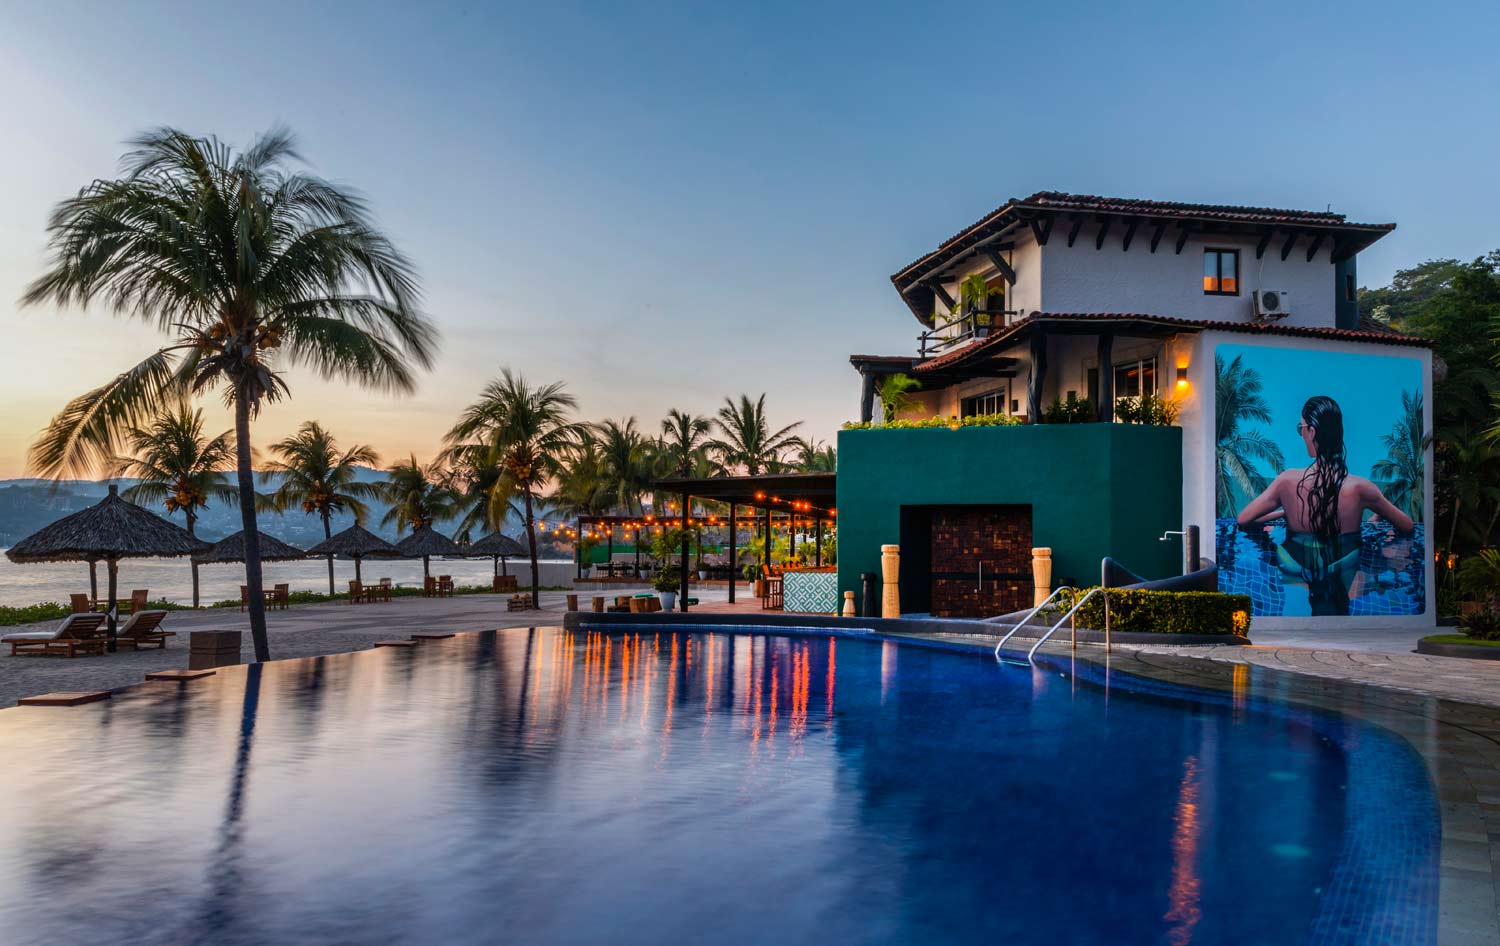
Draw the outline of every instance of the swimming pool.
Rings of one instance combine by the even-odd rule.
[[[135,688],[106,703],[66,710],[22,708],[0,714],[0,929],[11,944],[664,943],[1424,944],[1435,940],[1439,816],[1426,772],[1409,746],[1378,728],[1331,714],[1064,667],[1002,665],[987,657],[873,639],[711,633],[595,633],[520,629],[469,635],[413,648],[236,667],[196,684]]]

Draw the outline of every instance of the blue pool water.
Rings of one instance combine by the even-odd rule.
[[[1417,523],[1411,536],[1397,535],[1388,523],[1369,520],[1362,525],[1358,564],[1346,589],[1348,609],[1336,608],[1337,613],[1357,616],[1424,614],[1426,603],[1426,564],[1425,525]],[[1233,518],[1220,518],[1216,526],[1216,548],[1220,591],[1251,596],[1253,616],[1307,616],[1315,612],[1310,604],[1308,586],[1295,575],[1287,575],[1279,565],[1277,549],[1286,540],[1286,520],[1277,519],[1256,530],[1240,529]]]
[[[853,638],[702,634],[606,634],[523,629],[462,636],[422,647],[232,668],[205,682],[134,689],[107,703],[71,709],[0,710],[0,939],[7,944],[263,944],[714,943],[821,944],[1422,944],[1434,942],[1438,812],[1423,766],[1406,744],[1361,722],[1263,701],[1248,671],[1229,695],[1048,667],[1001,665],[986,656]]]

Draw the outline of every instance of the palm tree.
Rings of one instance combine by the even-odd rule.
[[[1443,475],[1437,480],[1436,501],[1451,500],[1449,527],[1444,550],[1453,554],[1461,520],[1469,520],[1477,546],[1487,545],[1496,520],[1500,515],[1500,486],[1496,486],[1500,464],[1500,440],[1486,434],[1476,434],[1466,426],[1448,431],[1438,444]],[[1491,510],[1484,532],[1480,535],[1477,525],[1486,506]],[[1468,517],[1461,515],[1469,509]]]
[[[531,567],[533,608],[540,608],[535,515],[537,496],[543,486],[561,474],[564,460],[576,446],[584,426],[568,420],[568,412],[576,408],[576,401],[558,382],[534,388],[507,368],[481,392],[479,399],[466,408],[445,439],[449,446],[444,456],[464,470],[494,469],[485,500],[487,524],[494,529],[502,520],[512,498],[521,497]]]
[[[820,441],[815,438],[798,439],[796,466],[800,472],[835,472],[837,464],[836,450],[833,446]]]
[[[913,393],[921,389],[921,382],[902,372],[882,377],[878,384],[878,393],[882,406],[883,423],[890,424],[915,403]]]
[[[748,475],[758,475],[764,472],[779,472],[783,465],[782,454],[795,447],[797,439],[792,432],[801,424],[797,422],[772,432],[765,411],[765,393],[752,402],[748,396],[742,394],[738,404],[728,397],[717,413],[717,425],[723,437],[708,442],[707,448],[716,454],[720,466],[725,470],[741,469]]]
[[[99,387],[72,400],[51,422],[31,451],[31,466],[53,479],[103,466],[114,454],[121,434],[190,392],[219,388],[234,411],[238,495],[244,532],[250,621],[257,662],[269,659],[253,482],[250,423],[264,404],[289,394],[283,370],[302,365],[326,377],[404,393],[414,388],[413,367],[431,365],[436,332],[417,308],[418,287],[412,266],[370,222],[363,201],[314,176],[287,168],[297,157],[292,136],[275,129],[238,154],[215,138],[196,138],[170,128],[140,136],[123,161],[121,180],[94,182],[56,208],[50,223],[51,268],[23,295],[23,304],[87,305],[99,296],[115,311],[154,325],[172,337],[171,343]]]
[[[707,447],[714,423],[708,418],[675,409],[670,409],[661,423],[661,437],[656,441],[660,458],[667,475],[682,477],[692,476],[704,466],[707,458]]]
[[[1388,451],[1387,458],[1372,464],[1371,475],[1389,500],[1408,514],[1414,522],[1422,522],[1425,503],[1425,457],[1433,439],[1424,430],[1423,403],[1422,391],[1402,392],[1402,414],[1389,433],[1381,438]]]
[[[1237,512],[1234,497],[1235,487],[1246,497],[1257,496],[1266,489],[1270,481],[1255,463],[1261,459],[1279,471],[1286,462],[1280,448],[1262,432],[1242,429],[1241,422],[1272,423],[1270,409],[1262,394],[1263,384],[1258,373],[1244,365],[1241,356],[1237,356],[1226,366],[1221,357],[1215,354],[1216,383],[1216,476],[1217,514],[1220,518],[1233,517]]]
[[[380,495],[390,506],[381,521],[382,526],[394,524],[398,532],[407,530],[414,531],[456,517],[460,500],[457,492],[450,484],[453,479],[435,466],[428,468],[418,463],[413,455],[406,461],[386,469],[387,478],[380,488]]]
[[[637,430],[634,416],[621,421],[607,420],[596,427],[602,462],[600,466],[601,482],[612,506],[627,515],[641,511],[641,495],[651,487],[654,476],[652,444]]]
[[[567,519],[606,515],[613,509],[611,491],[606,472],[607,460],[595,429],[584,426],[580,430],[574,444],[560,463],[557,478],[557,486],[550,499],[558,514]]]
[[[358,466],[372,467],[379,463],[379,457],[369,445],[355,445],[341,452],[334,437],[315,420],[302,423],[297,433],[273,444],[270,449],[276,458],[267,463],[261,478],[263,485],[279,478],[279,486],[264,500],[270,509],[282,514],[299,506],[307,514],[318,514],[324,526],[325,539],[332,537],[331,520],[333,516],[346,510],[353,514],[356,524],[363,526],[369,511],[365,501],[379,498],[379,483],[358,480]],[[334,556],[328,555],[329,595],[335,595]]]
[[[194,535],[199,510],[216,501],[232,504],[237,498],[237,491],[229,482],[225,471],[233,465],[234,443],[231,432],[225,431],[212,438],[205,436],[202,412],[183,402],[169,410],[162,410],[147,427],[131,427],[125,434],[131,456],[116,458],[113,476],[138,478],[141,482],[123,491],[123,498],[132,502],[160,502],[170,514],[183,511],[187,533]],[[193,608],[199,606],[199,565],[195,560],[191,563]]]

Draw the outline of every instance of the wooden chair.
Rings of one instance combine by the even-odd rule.
[[[93,610],[92,601],[89,595],[85,594],[70,594],[71,613],[76,614],[84,614],[89,613]]]
[[[348,581],[349,604],[356,604],[362,602],[365,598],[365,590],[361,581],[356,579]]]
[[[437,579],[432,576],[425,576],[423,583],[423,597],[434,597],[437,593]]]
[[[516,593],[518,590],[518,585],[517,576],[511,575],[502,575],[493,577],[493,590],[498,593]]]
[[[762,598],[762,610],[779,610],[783,608],[783,578],[781,569],[763,565],[762,568],[766,594]]]
[[[289,583],[279,583],[274,585],[273,602],[275,606],[285,609],[289,608],[289,600],[290,596]]]
[[[146,609],[148,603],[149,593],[147,589],[135,589],[131,593],[128,613],[133,614]]]
[[[106,615],[95,613],[70,614],[54,631],[21,632],[0,638],[0,643],[11,644],[11,657],[23,653],[58,654],[71,658],[81,653],[104,653],[108,645]]]
[[[243,584],[239,586],[240,588],[240,609],[243,613],[246,609],[249,593],[248,586]]]
[[[377,586],[372,590],[379,599],[386,602],[392,601],[393,591],[392,579],[385,577],[380,579]]]
[[[437,581],[437,591],[439,596],[452,596],[454,592],[454,582],[451,575],[439,575]]]
[[[175,632],[161,630],[160,626],[168,612],[164,610],[143,610],[133,614],[126,624],[117,631],[117,645],[138,649],[154,646],[158,649],[165,649],[166,637],[175,636]]]

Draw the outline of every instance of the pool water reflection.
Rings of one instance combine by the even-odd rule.
[[[197,685],[138,688],[108,703],[68,710],[21,708],[0,713],[0,927],[8,944],[203,944],[662,943],[1428,943],[1434,939],[1438,816],[1424,770],[1410,749],[1382,731],[1331,715],[1264,704],[1257,696],[1183,691],[1004,665],[970,654],[844,638],[701,634],[608,634],[516,629],[387,651],[234,668]]]

